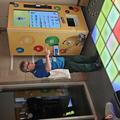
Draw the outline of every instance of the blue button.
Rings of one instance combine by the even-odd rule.
[[[17,50],[16,51],[19,53],[25,52],[24,51],[24,49],[20,47],[15,49]]]

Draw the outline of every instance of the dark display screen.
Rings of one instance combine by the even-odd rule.
[[[85,87],[82,85],[75,85],[71,86],[65,85],[66,86],[61,87],[63,86],[48,87],[30,90],[21,91],[17,91],[15,95],[15,100],[17,104],[21,104],[22,108],[24,108],[25,109],[16,108],[17,112],[18,110],[25,113],[24,116],[25,120],[32,120],[50,119],[56,118],[56,120],[63,118],[66,120],[68,120],[69,117],[77,117],[77,119],[82,116],[86,117],[86,115],[88,119],[87,120],[89,119],[88,116],[93,114],[91,107],[89,103],[89,100],[85,90]],[[33,96],[31,97],[30,95],[32,94]],[[21,117],[23,118],[23,114]],[[19,113],[18,114],[19,116]]]

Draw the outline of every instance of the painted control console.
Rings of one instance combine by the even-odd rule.
[[[57,5],[38,5],[34,3],[16,2],[14,3],[10,3],[9,7],[8,20],[8,25],[7,30],[8,34],[8,38],[10,53],[12,55],[21,55],[19,56],[26,55],[43,55],[45,54],[44,49],[46,47],[52,51],[54,55],[76,55],[80,54],[81,50],[82,50],[83,44],[88,33],[88,29],[82,12],[81,8],[77,6]]]

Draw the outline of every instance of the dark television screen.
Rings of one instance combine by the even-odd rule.
[[[44,119],[53,118],[59,118],[70,117],[83,116],[87,116],[92,115],[92,111],[90,107],[90,105],[86,96],[86,95],[85,91],[84,86],[70,86],[72,87],[61,89],[59,89],[60,92],[62,90],[64,93],[64,95],[60,96],[43,96],[33,97],[27,98],[26,102],[27,108],[27,112],[26,114],[28,119],[30,115],[31,116],[30,120]],[[49,91],[51,90],[50,88]]]

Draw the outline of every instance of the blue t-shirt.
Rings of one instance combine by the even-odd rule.
[[[40,78],[45,77],[47,77],[51,74],[45,70],[45,64],[44,64],[42,59],[40,59],[36,62],[34,63],[36,64],[35,68],[32,72],[34,75],[35,76]]]
[[[51,62],[52,70],[55,69],[63,69],[64,67],[64,57],[52,57]]]
[[[40,59],[34,64],[36,64],[35,68],[32,72],[34,76],[41,78],[43,77],[47,77],[51,74],[45,70],[45,64],[43,60],[44,59]],[[51,65],[52,69],[51,67],[52,71],[54,69],[63,69],[64,67],[64,57],[52,57],[51,61]]]

